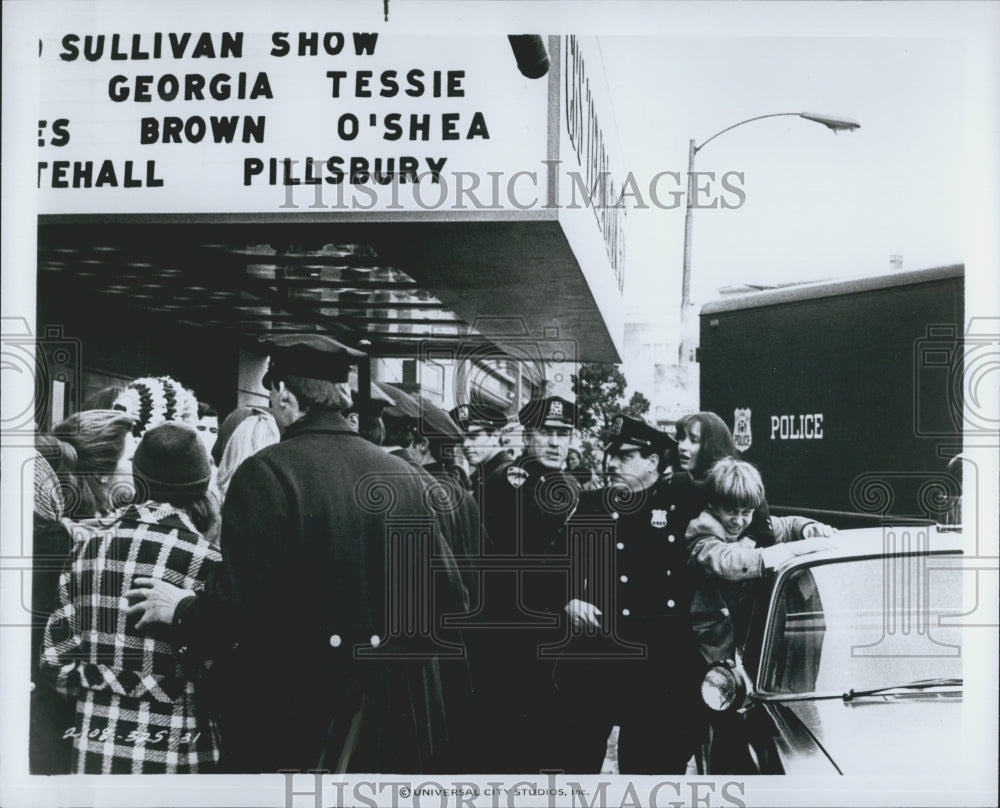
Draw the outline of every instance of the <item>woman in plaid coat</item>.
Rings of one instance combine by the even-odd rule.
[[[212,771],[219,758],[217,731],[198,695],[198,671],[188,669],[172,648],[168,629],[136,630],[136,618],[127,618],[125,593],[136,576],[155,577],[194,591],[202,590],[210,570],[222,562],[218,551],[203,536],[218,518],[217,503],[209,493],[210,469],[207,455],[194,429],[167,422],[146,432],[135,453],[133,469],[137,490],[136,503],[121,509],[112,525],[77,542],[59,584],[60,605],[46,625],[42,664],[57,690],[76,699],[75,724],[63,733],[74,745],[74,771],[78,773],[176,773]]]

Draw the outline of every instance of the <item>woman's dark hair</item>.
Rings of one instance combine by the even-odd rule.
[[[84,400],[81,411],[102,409],[105,410],[113,409],[113,405],[119,396],[126,388],[125,384],[106,386],[92,393]]]
[[[688,434],[691,424],[696,423],[700,424],[700,447],[695,467],[692,471],[692,478],[700,479],[715,462],[725,457],[741,458],[730,429],[719,416],[711,412],[698,412],[683,416],[676,424],[676,437],[679,441]]]
[[[184,509],[197,529],[204,534],[211,535],[218,524],[220,519],[220,498],[216,489],[212,485],[204,494],[191,500],[188,504],[174,503]]]
[[[121,497],[123,486],[131,489],[131,481],[111,480],[125,451],[126,438],[132,432],[133,420],[123,412],[111,410],[85,410],[71,416],[54,427],[51,434],[75,450],[76,460],[71,472],[59,476],[69,492],[66,515],[72,518],[85,518],[105,513],[117,506],[115,491]]]
[[[215,484],[210,484],[205,492],[177,494],[171,496],[159,495],[155,498],[154,502],[163,502],[174,506],[184,511],[190,518],[195,527],[207,537],[213,536],[220,521],[221,495]],[[150,498],[146,495],[145,487],[140,485],[137,489],[137,495],[143,499],[137,499],[134,504],[138,504]]]

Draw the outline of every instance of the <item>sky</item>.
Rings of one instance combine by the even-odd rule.
[[[966,74],[964,42],[949,38],[817,37],[705,37],[691,38],[608,36],[599,39],[622,148],[624,170],[646,178],[662,170],[686,171],[690,137],[699,144],[736,122],[768,113],[812,112],[853,118],[861,124],[859,131],[834,133],[821,125],[794,116],[755,121],[725,133],[697,154],[695,170],[715,173],[742,172],[745,200],[739,208],[694,210],[692,240],[692,300],[697,304],[713,298],[721,286],[749,283],[772,284],[887,272],[890,254],[902,255],[904,269],[916,269],[964,261],[963,220],[965,168]],[[626,298],[633,307],[668,305],[679,296],[683,248],[684,208],[633,210],[629,212]]]

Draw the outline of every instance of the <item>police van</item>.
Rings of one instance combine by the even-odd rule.
[[[956,522],[961,493],[964,358],[964,265],[955,265],[874,277],[808,284],[726,298],[706,304],[701,311],[699,356],[701,409],[716,412],[730,425],[742,454],[762,471],[772,513],[801,513],[843,528],[902,522],[943,523]]]

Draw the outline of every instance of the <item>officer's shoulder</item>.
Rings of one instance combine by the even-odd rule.
[[[502,457],[496,456],[488,461],[483,470],[485,473],[484,480],[501,480],[505,479],[507,469],[513,465],[513,461],[505,452]]]

